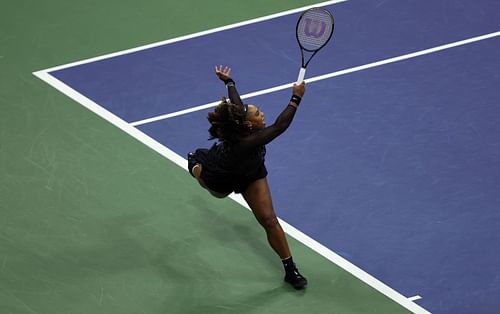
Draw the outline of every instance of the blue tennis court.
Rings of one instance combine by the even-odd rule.
[[[268,147],[267,161],[270,183],[279,217],[302,232],[406,297],[416,296],[413,300],[428,311],[438,313],[496,313],[500,304],[500,237],[498,230],[500,219],[500,89],[500,4],[495,1],[395,1],[353,0],[327,5],[337,20],[332,40],[311,62],[308,68],[306,93],[292,127]],[[49,70],[48,74],[182,157],[195,148],[209,146],[206,115],[226,91],[212,71],[215,64],[230,64],[239,90],[247,103],[256,103],[266,114],[267,123],[271,124],[289,98],[291,84],[297,76],[300,62],[294,27],[299,12],[277,17],[171,42],[110,57]]]

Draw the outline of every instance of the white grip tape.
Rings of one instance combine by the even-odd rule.
[[[306,68],[301,68],[299,72],[298,78],[297,80],[297,84],[299,84],[303,81],[305,76]]]

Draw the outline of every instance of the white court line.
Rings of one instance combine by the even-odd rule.
[[[199,32],[167,40],[154,43],[112,53],[99,56],[50,68],[42,71],[51,72],[88,63],[94,62],[139,51],[153,48],[164,45],[206,35],[231,29],[268,20],[292,14],[301,12],[310,8],[320,6],[326,6],[348,1],[349,0],[332,0],[318,3],[269,15],[236,23]]]
[[[104,108],[57,79],[45,71],[39,71],[32,73],[36,76],[69,97],[106,120],[166,158],[170,160],[182,168],[187,172],[187,160],[182,157],[167,147],[163,145]],[[284,221],[279,219],[281,225],[287,234],[332,262],[352,275],[410,311],[417,314],[428,314],[431,313],[390,287],[321,244],[310,237]],[[248,206],[241,195],[232,193],[229,197],[244,207],[250,210]]]
[[[500,31],[491,33],[463,40],[411,53],[359,66],[322,75],[310,78],[305,80],[308,83],[319,81],[339,76],[372,68],[392,63],[417,57],[456,47],[495,37],[500,36]],[[206,104],[162,115],[141,120],[129,123],[133,126],[137,126],[170,118],[209,108],[214,107],[221,102],[217,101]],[[274,87],[241,95],[241,98],[244,99],[271,93],[292,87],[295,82],[289,83]]]

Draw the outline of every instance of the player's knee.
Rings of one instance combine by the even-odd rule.
[[[199,179],[201,175],[202,168],[201,164],[195,164],[192,169],[193,170],[191,170],[194,177],[199,180]]]

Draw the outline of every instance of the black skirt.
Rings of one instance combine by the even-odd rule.
[[[247,189],[249,185],[257,180],[267,177],[268,172],[265,166],[263,156],[257,154],[254,158],[259,158],[250,163],[242,161],[248,166],[235,170],[234,167],[226,167],[231,164],[218,155],[215,146],[211,149],[198,149],[194,152],[188,153],[188,169],[192,176],[192,168],[197,164],[202,164],[201,178],[207,187],[212,191],[225,194],[233,192],[238,193],[242,193]]]

